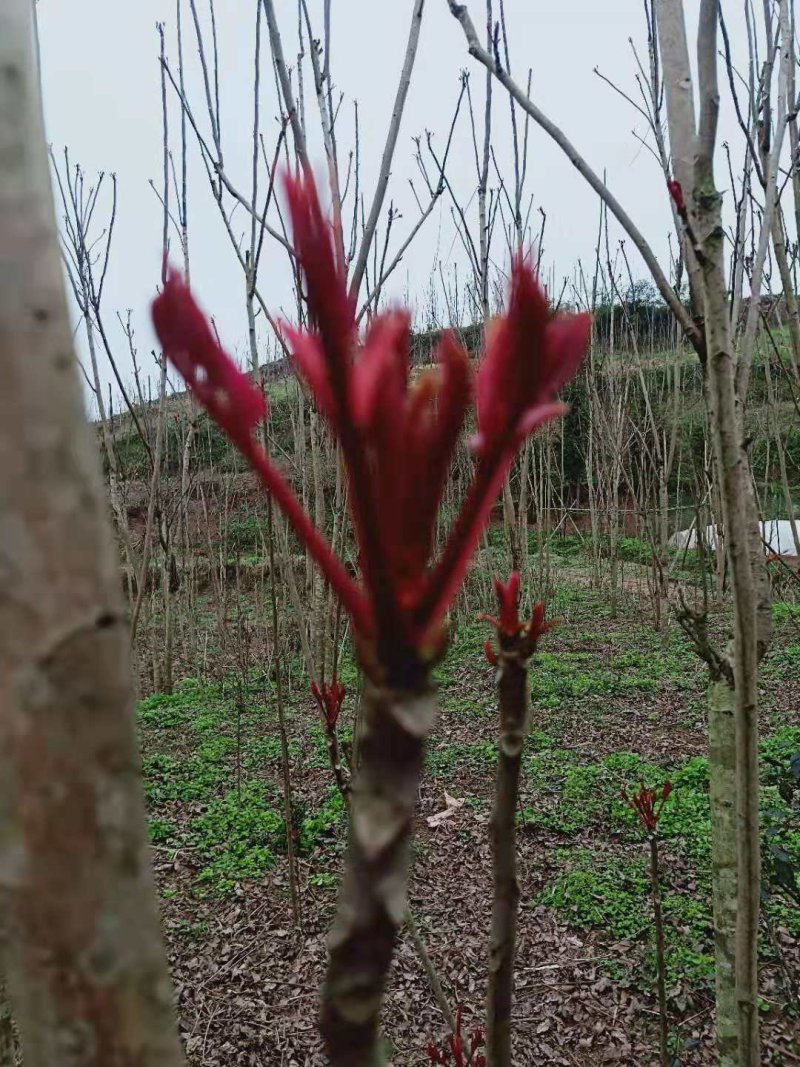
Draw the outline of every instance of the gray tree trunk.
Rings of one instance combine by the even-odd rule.
[[[734,738],[734,691],[725,679],[711,681],[708,708],[713,908],[715,937],[716,1033],[719,1067],[737,1067],[737,1012],[735,990],[735,949],[737,866],[736,843],[736,756]]]
[[[95,445],[86,425],[66,303],[52,201],[34,43],[34,8],[30,0],[5,0],[0,7],[0,362],[4,378],[0,398],[0,884],[4,968],[27,1067],[177,1067],[182,1063],[149,860],[118,569],[107,520]]]

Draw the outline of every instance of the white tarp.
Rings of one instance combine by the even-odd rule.
[[[796,551],[790,521],[779,519],[772,519],[761,523],[762,538],[768,546],[765,551],[788,556],[796,556]],[[698,548],[698,532],[696,528],[676,532],[670,539],[670,545],[679,548]],[[717,541],[717,527],[711,525],[706,527],[704,538],[705,543],[709,548],[716,549]],[[800,535],[800,520],[795,520],[795,527]]]

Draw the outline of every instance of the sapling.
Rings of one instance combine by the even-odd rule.
[[[668,1014],[666,988],[665,940],[660,885],[660,870],[658,840],[658,824],[666,802],[673,788],[672,783],[667,780],[660,791],[641,785],[639,791],[629,794],[623,790],[622,797],[635,813],[648,838],[650,862],[649,873],[653,905],[656,949],[657,990],[659,1006],[660,1038],[660,1058],[662,1067],[670,1067]]]
[[[499,712],[498,760],[494,805],[491,820],[491,839],[493,870],[493,888],[487,1004],[487,1041],[488,1061],[491,1067],[511,1067],[511,1019],[519,898],[516,858],[516,816],[522,753],[529,722],[528,665],[541,636],[554,625],[545,621],[545,610],[541,602],[535,606],[529,620],[519,620],[520,574],[514,570],[505,585],[497,579],[494,583],[499,605],[499,618],[484,616],[497,630],[498,650],[487,641],[485,647],[487,658],[496,668]]]
[[[480,1050],[484,1043],[484,1033],[481,1027],[476,1027],[468,1037],[462,1033],[462,1006],[458,1005],[456,1010],[455,1025],[453,1031],[439,1047],[431,1041],[426,1048],[430,1063],[452,1067],[486,1067],[487,1061],[485,1056]]]
[[[339,743],[337,728],[347,690],[334,673],[332,683],[311,683],[311,691],[320,711],[326,738],[329,761],[339,792],[349,810],[351,795],[350,785],[353,765],[346,745]],[[411,911],[409,907],[406,918],[406,925],[411,942],[419,958],[437,1004],[451,1028],[455,1027],[455,1018],[447,1000],[444,990]],[[342,762],[343,753],[347,768]]]
[[[349,840],[336,918],[329,939],[329,963],[323,993],[321,1028],[331,1063],[345,1067],[374,1067],[379,1057],[379,1013],[397,934],[405,919],[411,831],[427,736],[438,711],[430,671],[446,647],[445,614],[458,591],[498,493],[521,444],[536,428],[565,411],[555,395],[579,368],[589,340],[589,315],[554,314],[531,268],[519,257],[513,264],[508,312],[494,323],[477,376],[477,431],[471,442],[475,460],[471,484],[438,560],[432,560],[441,498],[472,395],[472,369],[468,355],[450,332],[438,342],[436,366],[410,381],[410,314],[397,309],[376,317],[359,343],[354,296],[348,290],[344,264],[308,174],[285,181],[297,263],[303,274],[310,329],[282,328],[297,366],[339,445],[348,478],[348,497],[362,580],[353,577],[312,521],[254,430],[267,414],[265,395],[224,353],[179,273],[171,272],[153,306],[153,319],[163,350],[186,380],[190,389],[244,456],[282,511],[350,615],[364,681],[359,769],[352,783]]]
[[[331,683],[322,682],[319,684],[315,681],[311,683],[311,692],[320,711],[324,729],[329,760],[338,788],[343,798],[347,800],[350,789],[350,778],[342,758],[342,750],[337,733],[337,726],[347,689],[334,674]]]

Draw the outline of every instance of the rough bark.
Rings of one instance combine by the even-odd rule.
[[[706,317],[707,391],[716,465],[719,476],[726,546],[733,592],[736,775],[737,783],[737,902],[735,979],[739,1034],[738,1067],[759,1067],[757,942],[759,922],[760,860],[757,691],[759,648],[765,630],[759,631],[759,619],[764,617],[761,588],[755,574],[763,567],[763,549],[754,536],[755,509],[738,403],[736,366],[724,273],[724,235],[721,216],[721,197],[715,186],[713,163],[719,103],[717,83],[717,0],[702,0],[698,34],[698,67],[701,108],[692,210],[701,267]]]
[[[18,1048],[14,1032],[10,1005],[4,983],[0,976],[0,1067],[13,1067],[18,1061]]]
[[[516,861],[516,832],[515,823],[522,753],[528,722],[528,693],[526,660],[512,653],[501,652],[498,686],[500,724],[499,730],[497,778],[490,832],[493,864],[493,887],[487,1004],[487,1054],[490,1067],[511,1067],[511,1017],[519,894]]]
[[[668,1013],[666,987],[665,941],[659,871],[659,861],[658,838],[656,833],[650,833],[649,840],[651,890],[654,914],[657,984],[657,991],[659,1007],[659,1046],[661,1067],[670,1067]]]
[[[716,1038],[719,1067],[737,1067],[737,1015],[734,977],[736,909],[736,759],[734,739],[734,691],[724,678],[710,682],[708,707],[713,911],[715,936]]]
[[[360,752],[361,764],[351,788],[351,815],[348,850],[336,917],[329,939],[329,963],[323,994],[321,1027],[331,1064],[335,1067],[377,1067],[379,1061],[379,1014],[395,941],[407,914],[406,892],[409,864],[412,821],[424,755],[424,740],[436,719],[435,693],[423,683],[409,691],[381,689],[366,681],[362,704],[363,722]]]
[[[169,1067],[182,1063],[150,869],[118,573],[92,434],[86,426],[62,278],[45,143],[34,46],[34,6],[27,0],[9,0],[0,7],[0,356],[4,377],[0,400],[0,733],[0,940],[4,947],[4,967],[27,1067]]]

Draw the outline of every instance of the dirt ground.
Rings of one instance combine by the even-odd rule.
[[[300,860],[302,921],[292,918],[285,857],[262,877],[236,886],[224,896],[196,891],[197,862],[190,848],[157,845],[155,860],[184,1039],[192,1065],[323,1065],[316,1025],[318,994],[325,963],[325,935],[332,917],[343,846],[341,827],[328,842]],[[589,847],[623,866],[643,847],[617,826],[592,822],[573,833],[563,831],[555,818],[521,823],[519,839],[521,901],[514,1016],[516,1064],[588,1067],[606,1063],[640,1065],[657,1064],[657,1017],[653,981],[643,979],[642,944],[607,936],[606,930],[571,924],[565,915],[539,899],[563,864],[561,849]],[[471,631],[463,642],[457,639],[442,687],[443,712],[432,738],[429,768],[420,789],[410,900],[413,913],[451,1003],[461,1003],[469,1029],[480,1022],[485,991],[490,861],[488,830],[493,778],[490,746],[494,736],[492,671],[476,650],[479,635]],[[705,752],[702,671],[674,634],[664,669],[647,662],[661,640],[645,632],[644,610],[631,601],[621,619],[610,619],[590,606],[580,607],[545,642],[552,666],[567,665],[545,688],[533,678],[532,732],[569,753],[579,769],[617,753],[632,753],[666,768]],[[448,1032],[407,934],[398,943],[383,1019],[392,1065],[403,1067],[428,1063],[426,1044]],[[800,1064],[800,1021],[786,1008],[800,976],[800,956],[795,938],[779,929],[781,965],[767,952],[762,971],[764,1064]],[[709,987],[677,982],[669,989],[677,1064],[713,1064],[713,994]],[[781,652],[764,678],[763,728],[800,723],[800,671],[792,672]],[[290,727],[299,747],[293,759],[293,779],[307,806],[321,804],[331,788],[330,771],[308,759],[307,724],[314,719],[310,702],[299,699]],[[525,781],[521,807],[558,813],[570,801],[567,795],[552,796],[537,782]],[[691,897],[693,875],[676,848],[666,845],[664,861],[668,879]],[[445,808],[445,792],[465,803],[435,828],[426,819]],[[165,731],[142,730],[145,756],[165,746]],[[267,760],[263,773],[279,780],[279,763]],[[788,630],[778,642],[798,642],[800,635]],[[178,734],[169,742],[178,753],[185,742]],[[177,822],[187,813],[179,803],[172,810]],[[637,664],[632,683],[628,661]],[[641,903],[646,923],[648,900]]]

